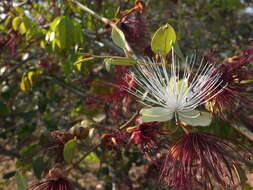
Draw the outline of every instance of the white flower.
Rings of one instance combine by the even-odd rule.
[[[177,120],[183,121],[194,126],[205,126],[211,123],[210,113],[197,111],[196,108],[212,98],[223,90],[224,86],[221,88],[223,82],[220,78],[220,73],[212,66],[208,64],[203,64],[203,59],[194,75],[192,72],[196,58],[196,56],[192,56],[190,59],[186,58],[183,72],[180,71],[179,62],[175,58],[173,50],[172,53],[172,61],[170,71],[167,70],[165,60],[160,63],[150,59],[140,61],[137,65],[134,73],[132,73],[136,82],[138,87],[131,91],[132,94],[142,99],[142,103],[151,108],[143,108],[140,113],[144,122],[161,121],[159,122],[170,120],[174,117]],[[208,96],[219,87],[219,90],[211,97]]]

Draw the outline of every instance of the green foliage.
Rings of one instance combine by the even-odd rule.
[[[47,33],[46,38],[47,41],[51,42],[52,46],[53,51],[54,50],[55,50],[57,46],[59,49],[66,49],[77,46],[77,47],[82,45],[84,41],[82,30],[80,23],[78,22],[74,19],[67,16],[61,16],[54,19],[50,26],[50,31]]]
[[[77,140],[75,139],[71,139],[73,140],[69,140],[64,146],[63,155],[64,155],[64,159],[67,163],[71,163],[73,159],[74,158],[75,158],[77,151]]]
[[[112,29],[111,36],[112,39],[115,44],[121,48],[126,50],[128,45],[126,42],[125,36],[123,32],[117,27],[113,27]]]
[[[167,24],[166,25],[159,28],[155,33],[152,39],[151,43],[151,47],[154,52],[163,56],[166,56],[170,51],[172,47],[176,40],[176,34],[174,30],[171,25]]]

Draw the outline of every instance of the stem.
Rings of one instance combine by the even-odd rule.
[[[70,168],[67,169],[67,172],[69,172],[76,166],[84,159],[91,153],[95,151],[102,143],[100,143],[96,145],[87,152],[80,158],[78,159],[80,160],[78,160],[74,163],[73,164]]]
[[[121,130],[125,129],[124,128],[128,127],[131,122],[134,121],[139,114],[139,109],[138,111],[134,113],[132,117],[125,123],[118,128]]]
[[[237,124],[231,124],[231,126],[243,135],[253,142],[253,132],[244,126],[245,125],[239,124],[241,125]]]
[[[109,26],[115,25],[113,22],[106,18],[101,16],[92,10],[90,9],[86,6],[85,6],[76,0],[70,0],[73,2],[78,5],[81,9],[93,16],[103,23],[107,25],[111,25]]]
[[[93,16],[106,25],[108,25],[112,27],[110,28],[115,28],[119,30],[120,30],[115,23],[108,19],[102,16],[101,16],[92,10],[90,9],[86,6],[80,3],[79,1],[75,0],[69,0],[71,1],[77,5],[84,11]],[[133,58],[137,58],[132,49],[126,40],[125,39],[126,49],[125,54],[128,56],[132,56]]]

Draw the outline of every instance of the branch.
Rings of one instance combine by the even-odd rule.
[[[102,16],[101,16],[92,10],[90,9],[86,6],[82,4],[76,0],[69,0],[71,1],[77,5],[83,10],[89,14],[93,16],[106,25],[108,25],[112,27],[112,28],[116,28],[119,29],[115,23],[108,19]],[[136,58],[136,56],[127,41],[125,41],[126,47],[126,54],[131,56],[135,58]]]
[[[127,127],[132,123],[130,122],[133,122],[139,114],[139,110],[135,112],[131,118],[118,128],[121,130],[122,130]]]
[[[243,135],[253,142],[253,132],[244,126],[245,125],[239,124],[241,125],[237,124],[231,124],[231,126]]]
[[[73,164],[70,168],[67,169],[67,172],[71,171],[73,169],[83,160],[91,153],[95,151],[102,143],[100,143],[96,145],[87,152],[80,158],[74,163]]]
[[[111,25],[109,26],[115,25],[113,22],[106,18],[101,16],[92,10],[80,3],[76,0],[70,0],[73,2],[78,5],[81,9],[93,16],[103,23],[107,25]]]

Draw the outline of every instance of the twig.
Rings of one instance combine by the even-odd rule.
[[[253,132],[251,131],[243,125],[241,124],[231,124],[231,126],[243,135],[253,142]]]
[[[100,143],[96,145],[87,152],[80,158],[74,163],[73,163],[71,167],[66,170],[68,172],[72,170],[74,168],[84,159],[91,153],[95,151],[102,143]]]
[[[93,16],[106,25],[108,25],[112,27],[112,28],[116,28],[119,29],[115,23],[110,20],[106,18],[101,16],[92,10],[90,9],[86,6],[82,4],[76,0],[69,0],[71,1],[77,5],[83,10]],[[125,41],[126,54],[127,56],[129,55],[133,57],[134,58],[136,58],[136,56],[127,41]]]
[[[110,21],[110,20],[106,18],[101,16],[92,10],[90,9],[86,6],[85,6],[76,0],[70,0],[73,2],[78,5],[81,9],[85,11],[96,18],[103,23],[107,25],[111,25],[110,26],[114,25],[114,23]]]
[[[128,125],[129,127],[129,124],[133,122],[139,114],[139,109],[138,112],[137,110],[129,120],[119,127],[120,131],[121,130],[127,127]]]

